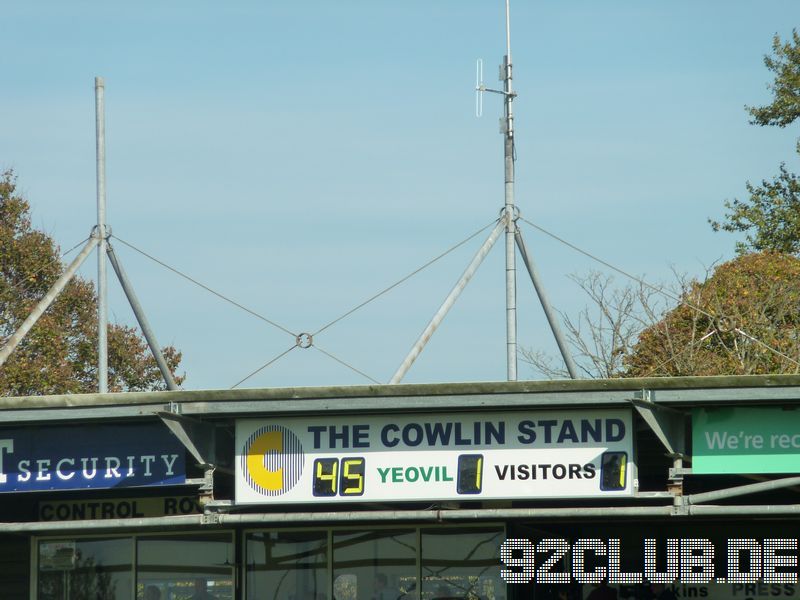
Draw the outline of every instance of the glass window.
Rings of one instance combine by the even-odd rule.
[[[165,535],[141,537],[137,539],[137,600],[232,600],[234,596],[234,549],[230,533],[210,533],[197,535]]]
[[[266,598],[277,600],[327,600],[329,595],[328,583],[327,532],[305,531],[291,531],[287,532],[261,532],[247,534],[245,555],[247,559],[246,572],[246,588],[248,600],[260,600]]]
[[[38,600],[130,600],[132,589],[132,538],[122,538],[49,540],[40,542],[38,549]]]
[[[412,529],[333,532],[333,600],[411,600],[416,598],[417,578],[417,532]]]
[[[504,537],[502,528],[495,527],[462,529],[440,528],[421,529],[422,600],[498,600],[505,597],[505,585],[500,576],[499,550]]]

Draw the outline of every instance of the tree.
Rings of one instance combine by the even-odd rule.
[[[785,127],[800,117],[800,67],[800,34],[794,29],[792,35],[792,41],[783,42],[777,34],[773,37],[773,56],[768,55],[764,57],[765,66],[775,74],[775,80],[769,87],[773,94],[773,100],[769,105],[761,107],[747,107],[753,118],[751,122],[762,126],[767,125]]]
[[[800,259],[791,255],[765,252],[743,255],[719,266],[707,280],[694,283],[687,288],[681,304],[668,312],[661,320],[642,331],[630,353],[624,357],[625,376],[741,375],[746,374],[797,373],[800,362],[800,281]]]
[[[792,255],[800,254],[800,179],[782,163],[779,175],[758,185],[747,183],[748,200],[725,201],[728,213],[724,222],[709,220],[713,229],[747,234],[745,241],[736,243],[738,258],[716,268],[701,281],[688,282],[679,278],[679,289],[669,296],[680,298],[680,304],[665,313],[649,287],[613,289],[610,278],[594,274],[576,280],[594,303],[573,321],[565,317],[566,334],[576,353],[576,361],[586,374],[593,377],[746,374],[798,372],[800,333],[798,329],[800,290],[800,259]],[[800,35],[793,30],[791,40],[784,42],[777,34],[773,40],[773,52],[763,60],[774,76],[771,104],[761,107],[747,107],[754,125],[786,127],[800,118]],[[521,350],[521,358],[549,377],[567,374],[551,358],[540,352]]]
[[[792,255],[773,253],[753,253],[740,256],[709,271],[702,280],[688,280],[676,275],[677,284],[661,295],[655,288],[641,284],[615,288],[610,277],[595,273],[575,280],[589,296],[591,304],[574,319],[564,315],[565,334],[573,349],[574,359],[585,376],[593,378],[791,373],[800,372],[800,265],[800,259]],[[521,349],[521,359],[548,378],[561,378],[569,376],[561,363],[543,352]],[[665,311],[666,298],[678,298],[678,305]]]
[[[724,222],[709,220],[714,231],[725,231],[737,233],[746,233],[746,241],[735,244],[738,253],[770,251],[796,254],[800,252],[800,185],[796,175],[788,171],[784,162],[780,167],[780,174],[771,180],[763,180],[760,186],[746,183],[749,199],[742,201],[737,199],[723,202],[727,211]],[[769,87],[773,95],[772,102],[766,106],[746,108],[752,117],[751,123],[762,126],[786,127],[800,117],[800,35],[793,29],[791,41],[783,42],[777,34],[773,40],[773,54],[765,56],[764,61],[767,68],[774,73],[774,81]],[[795,149],[800,155],[800,142]]]
[[[771,181],[763,180],[761,186],[755,186],[747,181],[746,186],[750,197],[746,202],[735,199],[724,203],[729,212],[726,216],[728,221],[724,223],[710,221],[714,231],[746,232],[746,242],[736,242],[736,250],[740,255],[752,251],[761,252],[766,251],[795,254],[800,253],[800,183],[797,176],[787,170],[785,164],[780,165],[780,174]]]
[[[613,277],[592,270],[587,276],[569,276],[589,297],[591,304],[583,309],[575,318],[562,314],[565,335],[572,351],[573,360],[584,376],[591,378],[612,378],[625,376],[625,357],[632,351],[641,331],[658,321],[664,314],[664,297],[654,288],[641,284],[615,288]],[[548,378],[568,378],[569,374],[560,357],[556,359],[544,352],[520,347],[520,359]]]
[[[97,298],[92,283],[79,277],[74,277],[0,369],[0,394],[10,396],[93,392],[97,390]],[[0,174],[0,340],[4,343],[16,330],[63,271],[58,248],[52,237],[31,227],[30,204],[16,192],[16,177],[10,170]],[[112,324],[108,328],[109,391],[135,391],[165,389],[160,373],[143,339],[134,328]],[[174,347],[167,347],[162,350],[173,374],[180,363],[181,355]]]

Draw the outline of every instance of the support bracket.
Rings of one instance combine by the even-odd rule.
[[[636,392],[630,402],[658,438],[667,451],[668,455],[674,458],[687,458],[685,427],[686,415],[679,411],[656,404],[654,400],[654,394],[652,390],[641,390],[640,392]]]
[[[205,468],[215,468],[227,473],[231,470],[221,466],[217,449],[217,432],[215,426],[197,419],[179,414],[171,410],[171,412],[160,411],[155,413],[192,455],[199,464]],[[173,408],[172,402],[169,409]]]

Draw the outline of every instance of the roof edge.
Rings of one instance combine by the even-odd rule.
[[[266,400],[294,400],[340,398],[437,396],[463,395],[605,391],[707,389],[738,389],[800,386],[800,375],[749,375],[743,376],[663,377],[571,380],[472,382],[346,386],[267,388],[212,390],[192,390],[160,391],[9,397],[0,398],[0,410],[84,406],[155,404]]]

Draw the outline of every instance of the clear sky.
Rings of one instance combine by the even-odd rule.
[[[495,219],[503,203],[502,138],[498,131],[500,97],[485,97],[483,118],[474,116],[475,59],[484,58],[486,84],[492,86],[505,49],[504,6],[502,0],[183,1],[3,0],[0,24],[0,168],[13,168],[34,212],[34,224],[50,232],[65,250],[86,237],[95,221],[94,76],[106,80],[108,221],[116,235],[294,332],[315,331]],[[745,182],[773,176],[782,160],[798,170],[794,145],[800,131],[752,127],[743,106],[768,102],[770,76],[762,61],[776,32],[785,38],[800,22],[798,0],[547,1],[512,0],[512,50],[517,93],[517,200],[524,217],[623,268],[656,283],[671,280],[671,268],[694,274],[733,255],[734,237],[711,232],[706,218],[723,216],[723,200],[745,195]],[[185,388],[227,388],[294,344],[294,338],[187,283],[120,243],[114,243],[162,344],[174,344],[184,352]],[[314,338],[319,347],[379,381],[387,382],[480,244],[483,234],[433,266]],[[497,246],[407,376],[406,383],[505,379],[504,277],[502,245]],[[296,349],[242,384],[246,387],[363,384],[369,381],[313,348]],[[555,307],[574,315],[587,301],[567,276],[600,267],[524,225],[522,230]],[[555,348],[529,281],[522,271],[518,283],[520,344],[551,351]],[[112,279],[111,314],[115,321],[131,325],[134,318]],[[94,278],[96,258],[81,273]],[[536,377],[523,363],[519,378]]]

